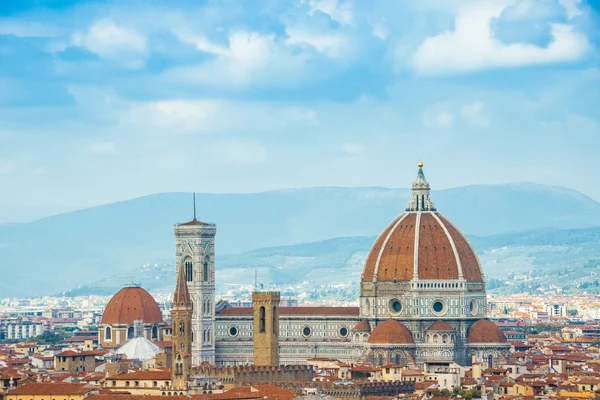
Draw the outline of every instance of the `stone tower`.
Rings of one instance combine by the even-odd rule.
[[[252,296],[253,303],[254,329],[254,365],[259,366],[279,366],[279,316],[280,292],[254,292]]]
[[[199,221],[195,217],[192,221],[176,225],[174,231],[176,242],[176,270],[182,269],[193,304],[192,329],[192,348],[191,352],[193,365],[198,365],[203,362],[215,364],[215,321],[215,245],[216,225]]]
[[[186,386],[191,364],[192,334],[191,328],[192,324],[193,304],[187,286],[184,270],[181,266],[177,273],[177,281],[171,313],[173,334],[172,335],[172,385],[175,390],[186,390]]]

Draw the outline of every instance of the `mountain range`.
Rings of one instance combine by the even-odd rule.
[[[172,263],[174,255],[173,224],[192,219],[192,195],[188,193],[162,193],[48,217],[30,223],[0,225],[0,297],[45,295],[63,291],[105,278],[130,273],[138,268]],[[355,240],[359,249],[368,249],[372,237],[382,231],[393,218],[402,213],[410,194],[408,189],[319,187],[248,194],[196,194],[198,219],[217,223],[217,262],[221,258],[234,260],[242,253],[241,261],[250,268],[249,250],[310,242],[327,243],[327,239],[344,237],[344,241]],[[499,235],[511,232],[547,229],[568,229],[600,226],[600,203],[570,189],[526,183],[500,185],[479,185],[435,191],[431,194],[439,211],[446,215],[465,233],[480,236]],[[317,265],[327,268],[337,264],[315,252],[315,244],[304,257],[318,259]],[[295,276],[283,263],[278,263],[279,275]],[[223,280],[232,278],[223,274]]]

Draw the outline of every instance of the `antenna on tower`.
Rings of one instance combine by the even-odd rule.
[[[196,207],[195,192],[193,192],[193,219],[196,220]]]

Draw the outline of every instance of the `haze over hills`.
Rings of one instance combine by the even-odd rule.
[[[471,236],[470,240],[477,252],[488,279],[488,288],[506,293],[521,293],[555,285],[567,292],[576,290],[584,281],[595,282],[600,276],[600,227],[582,229],[564,230],[543,230],[504,234],[488,237]],[[335,238],[317,242],[260,249],[233,255],[217,255],[217,294],[233,286],[244,286],[249,289],[254,284],[254,273],[258,272],[259,282],[280,289],[303,282],[311,282],[306,287],[316,289],[321,285],[346,284],[351,288],[349,299],[355,299],[358,294],[358,286],[364,262],[376,236],[370,236]],[[91,294],[112,295],[125,284],[135,282],[155,293],[172,293],[175,282],[174,262],[156,265],[146,266],[91,282],[69,291],[67,295],[84,295]],[[511,275],[521,276],[516,280],[510,280]]]
[[[0,280],[1,296],[32,296],[55,293],[102,278],[131,271],[146,264],[172,263],[174,241],[172,229],[174,223],[191,219],[192,210],[191,193],[162,193],[45,218],[31,223],[0,226],[0,269],[4,279]],[[317,241],[340,237],[378,235],[395,216],[402,212],[409,197],[409,189],[319,187],[248,194],[200,194],[196,196],[199,219],[217,223],[217,253],[219,257],[253,249]],[[600,204],[574,190],[527,183],[502,185],[481,185],[436,191],[431,194],[439,211],[446,215],[466,234],[491,235],[509,232],[547,228],[582,228],[600,225]]]

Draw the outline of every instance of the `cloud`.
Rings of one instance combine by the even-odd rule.
[[[484,114],[483,109],[483,103],[479,102],[475,102],[470,104],[467,104],[461,107],[461,115],[464,121],[470,125],[475,127],[484,128],[489,126],[490,124],[489,118]]]
[[[166,79],[171,83],[199,84],[212,87],[227,88],[239,88],[252,87],[259,84],[268,86],[285,85],[295,86],[299,84],[298,78],[305,70],[304,65],[307,59],[307,55],[292,51],[277,40],[275,34],[262,34],[250,31],[233,31],[228,36],[228,46],[224,47],[210,42],[203,35],[183,34],[179,33],[179,37],[188,43],[193,44],[200,50],[216,55],[213,59],[197,65],[171,69],[165,73]]]
[[[350,155],[359,155],[363,153],[367,150],[367,148],[364,144],[354,142],[356,143],[344,143],[342,146],[342,150],[346,153]]]
[[[87,151],[93,154],[100,155],[112,155],[117,153],[117,148],[114,142],[91,142],[86,148]]]
[[[575,61],[583,58],[590,50],[590,45],[586,36],[568,24],[552,23],[550,29],[551,42],[545,47],[524,43],[505,44],[492,36],[490,25],[492,19],[498,17],[509,3],[505,1],[471,3],[459,11],[455,19],[455,29],[424,40],[412,57],[411,63],[414,70],[423,75],[432,75],[458,73],[489,68],[511,67]]]
[[[128,68],[137,69],[144,66],[144,61],[147,56],[147,42],[145,37],[137,31],[117,26],[114,21],[107,19],[102,19],[93,23],[86,32],[75,32],[72,36],[72,44],[78,46],[84,47],[101,57],[105,59]]]
[[[352,3],[348,1],[328,0],[309,0],[310,14],[314,14],[316,11],[320,11],[330,16],[335,21],[343,25],[350,25],[353,21]]]
[[[289,36],[285,44],[292,46],[305,44],[312,47],[318,51],[331,57],[337,57],[346,56],[347,52],[343,51],[346,44],[345,40],[340,34],[331,34],[315,32],[309,29],[304,29],[297,27],[287,27],[286,32]]]
[[[442,109],[438,106],[434,106],[426,110],[422,117],[423,125],[428,128],[446,128],[452,126],[454,123],[455,118],[453,114],[449,111]]]
[[[265,147],[259,143],[250,141],[234,140],[226,141],[213,143],[209,146],[212,159],[219,163],[228,165],[233,164],[239,166],[250,166],[260,164],[266,162],[267,151]]]

